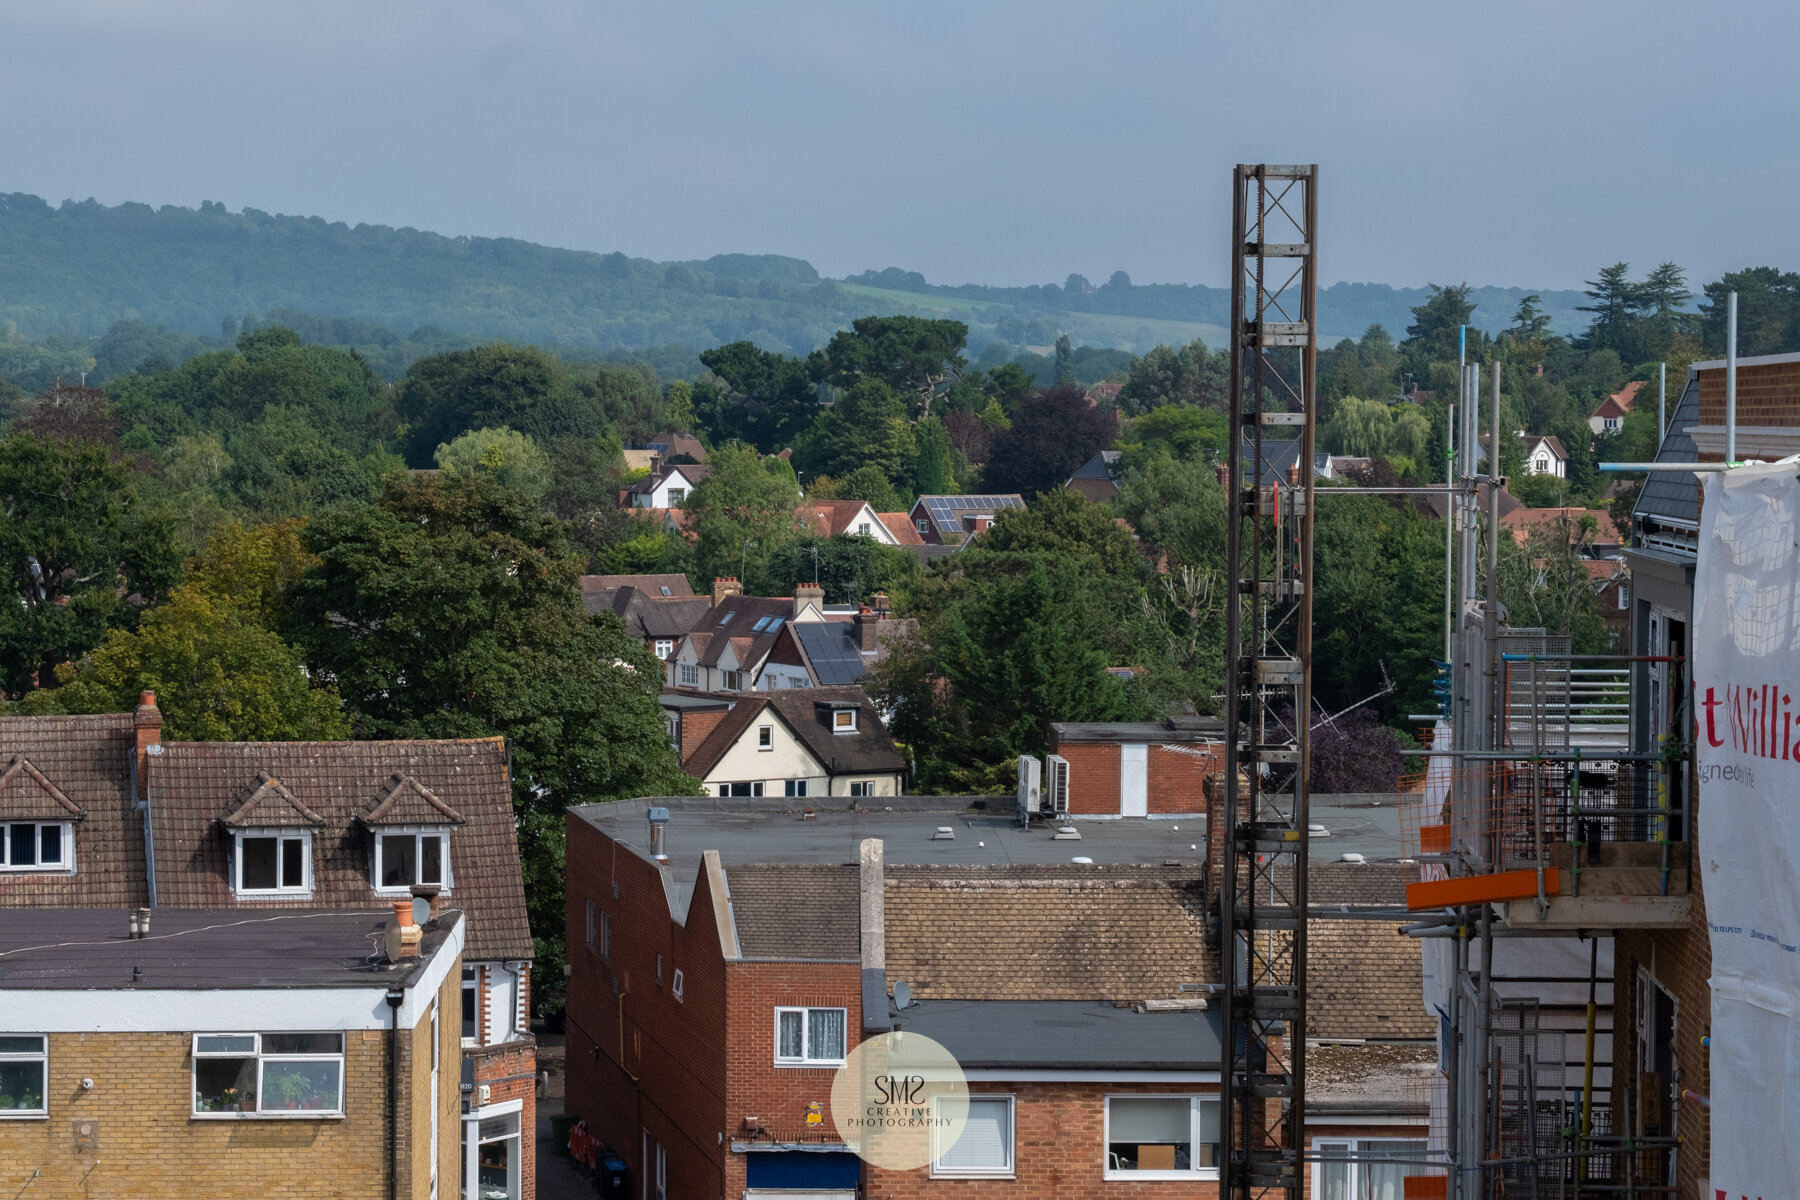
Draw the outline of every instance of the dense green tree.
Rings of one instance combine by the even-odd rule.
[[[99,447],[64,441],[40,441],[27,432],[0,443],[0,557],[14,601],[0,608],[0,683],[14,696],[51,678],[54,668],[95,648],[110,629],[134,627],[142,604],[161,600],[180,577],[180,557],[172,538],[172,522],[166,515],[146,511],[126,469]]]
[[[790,479],[768,473],[754,450],[738,443],[720,448],[709,458],[710,473],[697,485],[684,504],[688,525],[695,539],[693,570],[704,580],[719,576],[743,577],[746,592],[751,592],[769,555],[798,536],[795,514],[800,492]]]
[[[566,366],[541,350],[498,343],[424,358],[415,362],[395,388],[395,409],[409,427],[406,438],[408,460],[417,467],[429,464],[436,448],[469,430],[496,427],[524,429],[539,410],[569,404],[575,395],[574,382]]]
[[[949,494],[955,491],[957,483],[953,473],[952,447],[949,435],[942,422],[935,416],[920,421],[914,430],[917,453],[912,481],[912,491],[919,495]]]
[[[790,595],[802,583],[818,582],[823,586],[827,604],[865,603],[879,590],[899,602],[916,594],[923,576],[917,559],[904,548],[885,546],[871,538],[845,533],[824,538],[805,536],[784,543],[768,557],[765,580],[770,595]]]
[[[1055,345],[1055,366],[1054,383],[1059,386],[1076,384],[1073,347],[1067,334],[1059,335]]]
[[[1738,354],[1748,356],[1800,351],[1800,273],[1780,271],[1771,267],[1756,267],[1725,274],[1720,280],[1703,286],[1705,301],[1701,308],[1700,332],[1705,349],[1716,357],[1725,355],[1728,293],[1738,292]]]
[[[750,341],[739,341],[701,353],[701,362],[729,386],[729,393],[695,387],[695,415],[713,443],[736,439],[745,441],[770,454],[791,445],[810,425],[818,410],[814,384],[804,361],[763,350]]]
[[[995,552],[1035,553],[1079,566],[1094,576],[1133,581],[1139,575],[1141,563],[1132,534],[1120,526],[1110,510],[1074,492],[1060,489],[1044,493],[1027,508],[1004,509],[997,514],[995,523],[980,541],[983,549]]]
[[[542,500],[552,484],[552,467],[549,458],[528,435],[505,428],[486,428],[465,433],[452,442],[438,446],[434,459],[441,470],[455,474],[486,476],[504,488],[521,491],[535,500]]]
[[[905,400],[879,377],[869,376],[858,379],[839,395],[835,403],[822,411],[795,448],[798,468],[806,473],[840,476],[865,465],[877,468],[890,482],[910,480],[918,452]]]
[[[1229,354],[1211,354],[1202,341],[1196,340],[1178,350],[1162,345],[1155,346],[1133,364],[1119,395],[1120,408],[1129,415],[1143,414],[1165,405],[1189,405],[1224,410],[1229,380]]]
[[[990,457],[983,471],[983,486],[988,492],[1019,493],[1031,497],[1063,486],[1071,475],[1099,451],[1112,445],[1118,432],[1117,410],[1097,408],[1075,385],[1064,385],[1041,392],[1018,407],[1009,428],[996,435]]]
[[[830,495],[818,495],[817,499],[863,500],[878,512],[891,512],[904,511],[910,507],[910,500],[899,492],[889,481],[885,472],[872,463],[855,469],[840,479],[833,481]]]
[[[1142,466],[1159,453],[1182,459],[1215,459],[1224,448],[1228,435],[1226,416],[1216,411],[1180,405],[1163,405],[1125,423],[1118,438],[1123,468],[1127,470]]]
[[[969,327],[961,321],[904,316],[858,318],[849,331],[840,331],[811,361],[815,376],[839,388],[847,388],[866,376],[880,380],[895,392],[912,398],[921,415],[929,416],[939,388],[956,379],[967,364],[963,354]]]

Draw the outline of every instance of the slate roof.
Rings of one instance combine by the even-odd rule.
[[[860,962],[860,877],[857,865],[797,864],[743,864],[727,869],[726,880],[741,951],[746,958],[791,961]]]
[[[932,523],[942,535],[952,531],[966,533],[962,519],[968,515],[993,515],[1006,508],[1025,508],[1025,502],[1020,494],[994,494],[990,495],[928,495],[919,497],[911,511],[916,512],[922,507]]]
[[[693,595],[685,576],[583,576],[582,583],[584,604],[590,615],[610,611],[621,617],[629,635],[637,639],[679,638],[693,628],[710,607],[710,598]],[[589,586],[589,580],[634,580],[614,587]],[[670,589],[671,595],[660,594],[664,588]],[[662,580],[680,580],[678,584]]]
[[[682,766],[685,772],[703,780],[764,711],[774,711],[831,775],[861,772],[903,772],[905,764],[867,694],[858,686],[789,689],[744,694]],[[817,705],[853,703],[859,707],[857,732],[845,734],[832,731]]]
[[[134,751],[134,715],[0,717],[0,760],[11,774],[0,786],[0,819],[74,820],[76,874],[0,871],[0,908],[74,906],[121,908],[148,903],[142,814],[132,808],[131,782]],[[85,815],[77,819],[38,783],[39,776]],[[22,758],[33,770],[11,770]]]
[[[1300,442],[1298,438],[1263,437],[1260,465],[1253,463],[1254,443],[1251,435],[1245,434],[1242,444],[1243,465],[1246,471],[1257,465],[1258,486],[1266,487],[1276,482],[1286,487],[1289,481],[1290,469],[1300,462]]]
[[[1308,921],[1308,1004],[1307,1033],[1315,1038],[1422,1039],[1436,1036],[1436,1021],[1426,1012],[1423,1000],[1421,942],[1396,931],[1403,921],[1339,920],[1313,918]]]
[[[1222,1016],[1218,1011],[1146,1012],[1105,1003],[1042,1001],[958,1001],[926,1000],[894,1013],[895,1022],[906,1030],[920,1032],[945,1046],[965,1070],[1018,1068],[1176,1071],[1220,1068]]]
[[[684,573],[613,575],[584,575],[579,578],[584,598],[592,593],[607,594],[625,587],[635,587],[655,597],[694,597],[689,579]],[[590,604],[589,612],[598,611]]]
[[[1178,997],[1180,984],[1210,983],[1218,978],[1215,956],[1204,946],[1206,903],[1194,865],[1168,867],[1073,864],[978,867],[887,867],[886,912],[886,978],[907,981],[921,1000],[992,1000],[1137,1001]]]
[[[370,839],[379,828],[392,823],[450,825],[450,888],[444,893],[446,904],[469,914],[466,953],[470,959],[528,959],[532,957],[504,740],[490,739],[316,743],[166,743],[150,757],[149,782],[154,822],[158,901],[163,907],[274,908],[376,908],[392,901],[371,887]],[[314,889],[310,900],[236,899],[230,887],[228,822],[244,800],[262,790],[258,808],[276,801],[266,782],[273,781],[320,820],[313,828]],[[136,851],[142,852],[141,826]]]
[[[699,650],[698,663],[703,666],[716,667],[727,643],[738,641],[738,662],[746,669],[752,668],[767,655],[782,627],[791,620],[794,609],[791,598],[733,595],[708,608],[690,628]]]
[[[1685,529],[1697,529],[1699,521],[1699,476],[1690,472],[1658,471],[1648,472],[1633,512],[1634,523],[1642,528],[1646,522],[1672,524]],[[1689,431],[1699,420],[1699,386],[1697,376],[1690,375],[1685,388],[1677,402],[1654,462],[1693,462],[1698,460],[1697,450]]]
[[[458,920],[450,913],[425,924],[418,957],[394,971],[380,960],[383,930],[394,914],[391,905],[377,910],[293,910],[246,923],[240,910],[158,908],[152,915],[150,937],[128,938],[126,913],[110,908],[58,908],[13,912],[0,925],[0,992],[13,989],[238,989],[406,986],[423,971]],[[121,1008],[118,1029],[130,1028],[130,1014]]]

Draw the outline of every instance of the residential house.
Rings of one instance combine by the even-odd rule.
[[[709,459],[708,452],[700,441],[690,434],[672,431],[664,431],[638,445],[627,449],[648,451],[665,461],[678,457],[688,458],[699,464],[706,464]]]
[[[672,657],[676,643],[694,627],[712,605],[708,598],[695,596],[685,574],[659,575],[582,575],[580,582],[584,604],[590,614],[611,611],[622,619],[630,636],[644,642],[658,658],[666,662]]]
[[[132,714],[0,718],[0,826],[11,832],[0,864],[0,909],[149,907],[158,914],[193,908],[230,909],[255,916],[297,909],[374,910],[413,896],[440,896],[467,916],[458,1025],[464,1056],[492,1104],[474,1107],[463,1134],[479,1141],[479,1122],[518,1114],[526,1129],[534,1122],[535,1043],[529,1031],[532,953],[515,832],[507,748],[503,739],[312,743],[165,743],[153,694]],[[519,1145],[523,1198],[533,1195],[532,1142]]]
[[[1289,486],[1300,482],[1301,459],[1300,454],[1300,440],[1296,437],[1263,435],[1259,455],[1252,431],[1245,431],[1241,445],[1242,464],[1246,474],[1254,470],[1258,486],[1266,488],[1272,485]]]
[[[1449,507],[1444,485],[1429,485],[1414,501],[1436,519],[1443,519]],[[1526,507],[1503,486],[1499,495],[1499,513],[1503,522],[1512,514]],[[1488,510],[1488,485],[1484,479],[1477,482],[1477,510],[1484,515]]]
[[[1632,409],[1636,397],[1644,385],[1643,381],[1631,381],[1619,392],[1605,398],[1586,422],[1595,436],[1618,431],[1625,417]]]
[[[1015,494],[970,496],[956,495],[929,495],[919,497],[908,515],[923,544],[961,546],[992,525],[997,513],[1005,509],[1026,507],[1022,496]]]
[[[665,718],[673,718],[670,730],[685,772],[703,781],[708,794],[724,797],[898,796],[906,765],[868,695],[858,686],[797,688],[731,697],[665,696]]]
[[[1080,467],[1065,483],[1065,489],[1077,492],[1091,501],[1103,503],[1109,501],[1117,494],[1119,487],[1116,475],[1121,454],[1115,450],[1102,450]]]
[[[823,589],[817,585],[800,585],[792,599],[743,596],[737,579],[715,579],[712,604],[674,648],[670,660],[670,685],[679,689],[707,692],[746,692],[754,689],[779,635],[788,624],[826,620]]]
[[[1130,818],[1082,824],[1077,839],[1051,825],[1020,826],[1008,798],[903,797],[874,810],[833,799],[797,812],[781,801],[645,800],[583,806],[568,813],[569,1108],[632,1161],[650,1191],[687,1197],[1080,1196],[1116,1187],[1151,1196],[1211,1195],[1217,1175],[1220,1031],[1204,850],[1171,822]],[[971,1087],[971,1130],[924,1168],[902,1174],[859,1162],[839,1137],[828,1106],[833,1072],[862,1038],[898,1029],[927,1034],[955,1055]],[[1436,1023],[1420,1005],[1418,943],[1347,916],[1315,939],[1320,973],[1344,966],[1317,1007],[1331,1038],[1381,1047],[1373,1056],[1410,1063],[1426,1054]],[[1314,1133],[1359,1143],[1417,1135],[1422,1119],[1415,1096],[1337,1105]],[[1319,904],[1353,905],[1366,887],[1346,869],[1319,871]],[[1365,931],[1382,946],[1367,964],[1341,955]]]
[[[1526,472],[1535,475],[1553,475],[1558,478],[1566,478],[1568,455],[1559,438],[1553,435],[1522,435]]]
[[[869,537],[884,545],[900,544],[877,512],[867,502],[856,500],[809,500],[802,501],[796,512],[798,526],[813,536],[823,538],[844,534]]]
[[[1051,811],[1090,817],[1205,816],[1207,812],[1206,778],[1224,769],[1224,725],[1219,719],[1203,717],[1168,718],[1146,722],[1090,723],[1052,722],[1043,781],[1045,802]]]
[[[886,657],[894,644],[912,632],[914,621],[893,619],[886,594],[877,591],[868,604],[849,614],[827,611],[827,621],[788,623],[779,633],[754,684],[757,690],[847,685],[859,682],[866,670]]]
[[[695,486],[710,473],[710,467],[703,464],[689,464],[669,465],[659,463],[652,473],[623,491],[624,504],[629,507],[659,509],[679,508],[691,494]]]
[[[1367,457],[1346,456],[1319,453],[1314,455],[1314,472],[1316,478],[1329,481],[1346,480],[1353,480],[1355,474],[1368,468],[1372,460]]]
[[[42,907],[9,911],[0,929],[0,1188],[7,1196],[117,1195],[171,1200],[199,1195],[331,1195],[431,1200],[457,1192],[465,1171],[484,1196],[529,1194],[519,1176],[520,1110],[483,1119],[465,1155],[456,1135],[467,1106],[456,1021],[466,918],[434,902],[417,922],[411,897],[355,910],[290,909],[247,922],[241,909]]]
[[[895,545],[911,548],[925,545],[909,513],[901,513],[877,513],[878,519],[887,530]]]

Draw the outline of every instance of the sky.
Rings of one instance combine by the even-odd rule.
[[[896,265],[940,283],[1030,284],[1127,271],[1135,282],[1224,283],[1229,263],[1231,166],[1239,162],[1320,163],[1320,277],[1408,286],[1454,281],[1545,289],[1580,287],[1602,264],[1679,262],[1695,285],[1746,265],[1800,266],[1793,197],[1800,192],[1799,83],[1789,60],[1800,29],[1800,6],[1749,2],[1709,7],[1652,2],[1382,3],[1208,3],[802,2],[613,4],[591,0],[313,0],[265,3],[200,0],[0,0],[0,192],[266,211],[531,241],[666,260],[742,252],[801,256],[831,277]]]

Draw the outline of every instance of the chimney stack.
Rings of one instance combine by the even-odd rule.
[[[148,799],[148,784],[147,769],[150,747],[160,745],[162,717],[153,691],[146,690],[141,693],[140,702],[134,713],[135,748],[139,794],[134,800],[141,803]]]
[[[736,577],[715,577],[712,589],[712,602],[715,606],[721,603],[728,597],[742,595],[742,588],[740,582]]]
[[[410,894],[416,899],[426,899],[428,907],[428,921],[434,921],[441,915],[441,884],[413,884],[410,889]]]
[[[395,963],[417,956],[424,932],[412,919],[413,902],[410,898],[392,901],[393,917],[384,933],[384,950],[389,963]]]
[[[823,616],[824,604],[824,590],[818,583],[798,585],[794,592],[793,617],[798,620],[809,605],[815,608]]]
[[[886,619],[891,614],[891,602],[885,591],[877,591],[871,599],[873,611],[882,619]]]
[[[859,650],[865,653],[873,652],[876,648],[875,629],[880,617],[865,607],[853,617],[854,634]]]

